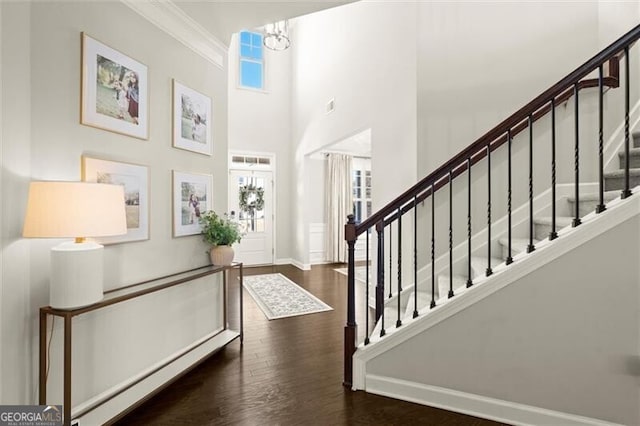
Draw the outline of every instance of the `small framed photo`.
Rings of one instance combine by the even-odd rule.
[[[173,145],[174,147],[212,156],[212,133],[213,127],[212,106],[212,102],[211,98],[183,85],[175,80],[173,80]]]
[[[106,160],[82,156],[82,180],[86,182],[92,182],[123,185],[125,197],[123,201],[125,205],[127,227],[127,231],[125,235],[110,237],[103,237],[98,240],[103,244],[110,244],[145,240],[149,240],[149,189],[148,170],[146,166]]]
[[[146,140],[148,136],[149,121],[148,116],[148,82],[147,67],[139,62],[117,51],[82,33],[82,57],[81,124],[98,128]]]
[[[204,174],[196,174],[180,172],[174,170],[172,178],[173,200],[173,236],[176,237],[199,234],[201,231],[201,226],[199,222],[200,214],[212,209],[212,176]]]

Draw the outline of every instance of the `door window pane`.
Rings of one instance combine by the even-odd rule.
[[[249,176],[240,176],[238,180],[239,189],[238,194],[239,209],[238,220],[243,230],[248,233],[255,232],[264,232],[265,228],[264,193],[264,178],[256,178]]]

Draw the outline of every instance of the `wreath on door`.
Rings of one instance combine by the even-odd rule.
[[[264,207],[264,188],[256,186],[252,184],[248,184],[240,187],[239,194],[239,205],[240,209],[249,213],[252,217],[256,211],[261,211]]]

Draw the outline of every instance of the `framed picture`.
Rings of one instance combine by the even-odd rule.
[[[81,123],[90,126],[147,140],[149,123],[148,116],[148,78],[146,66],[82,33],[82,60]]]
[[[173,146],[179,148],[203,154],[212,155],[212,131],[213,127],[212,106],[212,100],[207,96],[183,85],[175,80],[173,80]]]
[[[109,244],[145,240],[149,239],[149,193],[148,170],[146,166],[92,158],[82,156],[82,181],[123,185],[125,196],[123,201],[125,205],[127,228],[127,233],[121,236],[103,237],[98,240],[103,244]]]
[[[208,210],[212,210],[212,175],[196,174],[179,172],[174,170],[172,179],[173,201],[173,236],[176,237],[199,234],[201,231],[201,226],[199,223],[200,214]]]

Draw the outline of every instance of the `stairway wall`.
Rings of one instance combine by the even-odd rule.
[[[598,2],[581,2],[577,3],[487,2],[473,4],[453,2],[420,2],[418,9],[418,151],[418,176],[425,176],[512,113],[573,70],[598,50]],[[620,25],[625,31],[632,26]]]
[[[625,424],[640,424],[640,393],[638,371],[640,360],[640,271],[636,257],[640,250],[640,215],[635,216],[538,269],[521,279],[420,334],[367,362],[367,374],[411,382],[419,386],[434,386],[530,406]],[[469,407],[450,407],[462,411]]]

